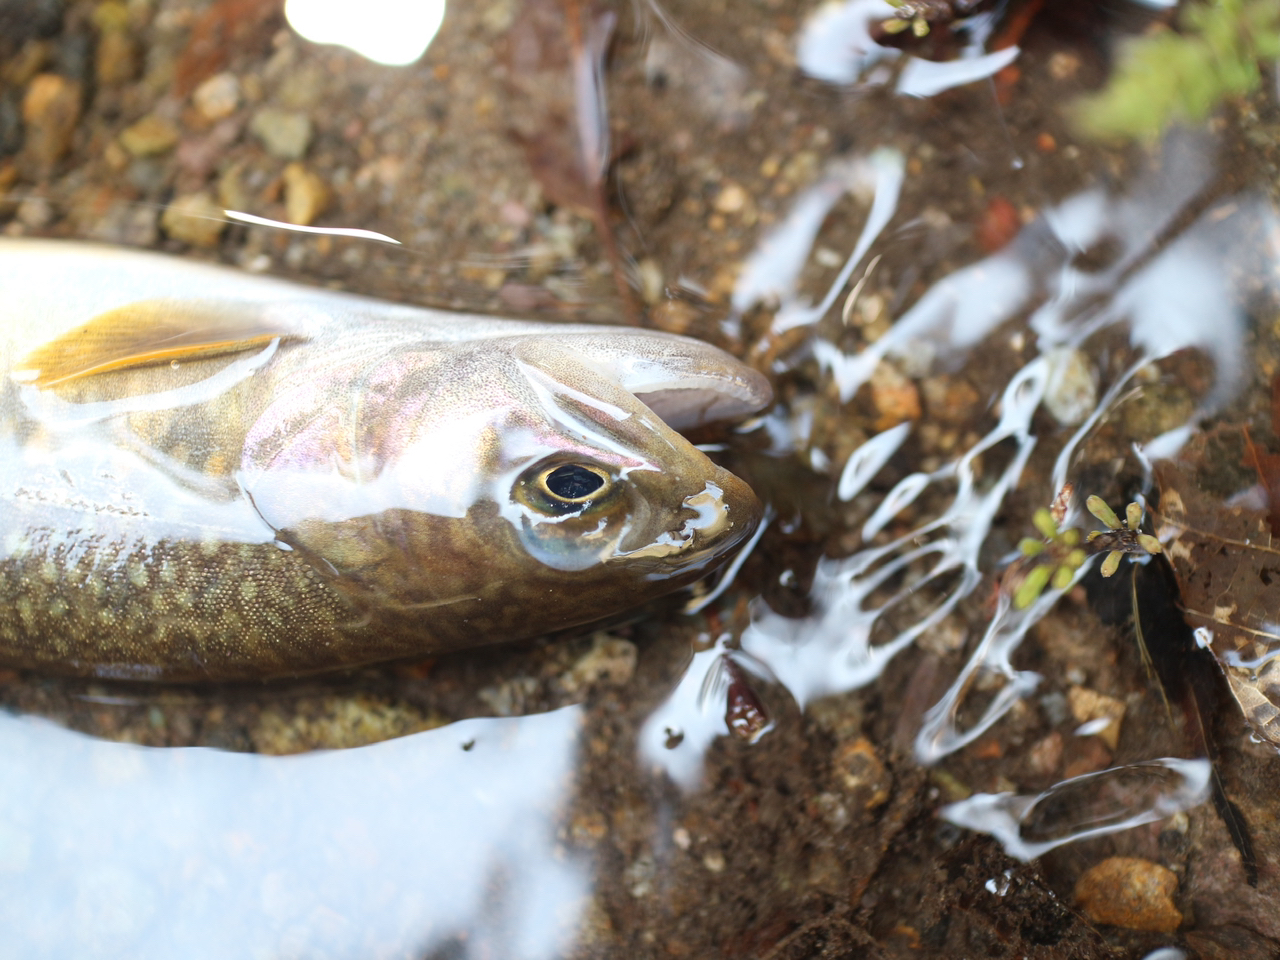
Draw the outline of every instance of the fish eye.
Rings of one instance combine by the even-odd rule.
[[[554,501],[568,505],[583,504],[606,486],[610,479],[604,471],[581,464],[564,464],[545,471],[538,477],[538,487]]]

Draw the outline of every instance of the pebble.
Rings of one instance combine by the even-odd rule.
[[[1073,718],[1080,725],[1095,721],[1108,720],[1107,725],[1097,730],[1096,734],[1113,752],[1117,747],[1121,723],[1125,713],[1125,703],[1120,700],[1081,686],[1072,686],[1067,693],[1068,704]]]
[[[210,121],[221,120],[233,113],[239,107],[241,100],[241,87],[238,79],[233,73],[221,72],[206,80],[197,87],[192,96],[195,107],[204,118]]]
[[[45,197],[35,195],[24,198],[18,205],[16,213],[17,220],[27,227],[34,229],[40,229],[49,225],[54,219],[53,207]]]
[[[634,673],[637,660],[637,648],[632,642],[603,633],[597,633],[593,638],[593,646],[561,678],[561,684],[570,694],[591,685],[621,686],[629,682]]]
[[[59,74],[45,73],[33,78],[24,98],[22,110],[26,131],[23,147],[25,161],[32,166],[37,176],[46,177],[51,173],[54,165],[68,151],[81,109],[81,85]]]
[[[180,133],[175,124],[154,114],[150,114],[123,130],[119,136],[119,142],[129,154],[136,158],[162,155],[173,149],[179,141]]]
[[[714,208],[718,213],[729,214],[738,213],[744,209],[749,201],[749,197],[745,189],[736,183],[729,182],[724,185],[719,192],[714,203]]]
[[[890,777],[883,762],[878,756],[872,743],[864,736],[841,745],[835,751],[832,762],[838,780],[844,788],[857,799],[865,810],[871,811],[883,805],[889,798]]]
[[[877,431],[883,431],[905,421],[919,420],[922,413],[920,395],[915,383],[887,362],[881,362],[873,373],[869,383],[872,403],[876,413],[874,426]]]
[[[294,162],[287,165],[283,172],[286,218],[291,223],[303,226],[311,225],[326,209],[331,198],[331,194],[324,180],[299,162]]]
[[[103,86],[112,86],[125,83],[133,79],[136,74],[138,65],[137,47],[129,31],[130,14],[127,4],[118,0],[105,0],[94,9],[93,20],[100,31],[95,52],[95,72],[98,83]]]
[[[250,130],[262,143],[268,153],[282,159],[299,160],[306,154],[312,135],[312,125],[309,117],[304,114],[266,107],[255,112],[250,122]]]
[[[1111,857],[1093,866],[1080,877],[1075,887],[1074,900],[1091,922],[1137,930],[1165,933],[1172,933],[1181,925],[1183,918],[1171,899],[1178,887],[1178,877],[1165,867],[1144,859],[1128,857]]]
[[[165,209],[161,219],[161,225],[169,237],[194,246],[208,248],[216,246],[226,225],[223,215],[223,208],[217,204],[204,191],[176,197]]]
[[[1062,347],[1049,351],[1046,355],[1049,365],[1049,375],[1043,404],[1061,425],[1074,426],[1084,421],[1097,405],[1098,382],[1093,367],[1084,353],[1077,349]]]
[[[1056,773],[1061,766],[1064,754],[1065,744],[1063,737],[1058,731],[1053,731],[1033,744],[1027,754],[1027,765],[1030,772],[1039,777],[1048,777]]]

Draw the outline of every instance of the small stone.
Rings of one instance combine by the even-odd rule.
[[[49,225],[54,220],[54,212],[49,200],[42,196],[35,195],[24,198],[18,205],[16,215],[17,220],[27,227],[34,229],[40,229]]]
[[[1053,731],[1032,745],[1027,754],[1027,765],[1030,772],[1041,777],[1049,777],[1057,772],[1062,763],[1065,745],[1062,735],[1057,731]]]
[[[660,302],[663,298],[665,287],[663,272],[661,267],[655,259],[646,257],[640,260],[636,265],[636,272],[640,285],[641,297],[647,305],[652,306]]]
[[[731,182],[722,187],[714,203],[714,209],[718,212],[724,214],[733,214],[742,211],[750,200],[749,195],[740,185]]]
[[[244,167],[242,163],[233,163],[224,169],[219,178],[217,186],[217,193],[219,201],[225,209],[243,211],[248,209],[251,203],[249,193],[244,182]]]
[[[1078,72],[1082,62],[1078,55],[1068,52],[1056,52],[1049,57],[1048,66],[1050,75],[1057,81],[1065,81],[1073,79]]]
[[[1068,704],[1073,717],[1078,724],[1096,726],[1096,730],[1090,730],[1114,752],[1118,743],[1120,728],[1125,712],[1125,704],[1120,700],[1081,686],[1072,686],[1067,693]]]
[[[217,204],[204,192],[177,196],[165,209],[161,219],[161,226],[171,238],[196,246],[208,248],[216,246],[226,225],[222,207]]]
[[[111,29],[103,31],[98,40],[95,55],[95,73],[99,85],[106,87],[115,86],[129,82],[135,77],[138,67],[137,47],[131,35],[125,30]]]
[[[194,105],[201,115],[210,121],[216,121],[231,115],[238,107],[241,100],[241,87],[238,79],[233,73],[223,72],[210,77],[197,87],[192,96]]]
[[[709,872],[717,874],[723,872],[726,866],[726,860],[722,852],[714,850],[704,855],[703,860],[703,865]]]
[[[1098,386],[1096,373],[1085,354],[1078,349],[1061,347],[1049,351],[1046,357],[1049,364],[1049,374],[1043,404],[1061,425],[1074,426],[1084,421],[1097,405]]]
[[[593,811],[586,811],[578,814],[571,820],[569,832],[576,845],[582,847],[594,847],[608,834],[608,822],[601,813]]]
[[[884,764],[878,756],[872,743],[866,737],[860,737],[854,741],[840,745],[833,755],[833,765],[838,781],[868,812],[883,805],[889,798],[890,778]]]
[[[914,382],[889,363],[880,362],[870,380],[871,401],[876,413],[874,426],[877,431],[883,431],[905,421],[919,420],[922,412],[919,391]]]
[[[299,160],[306,154],[312,134],[310,118],[304,114],[265,107],[256,112],[250,122],[250,130],[262,143],[267,152],[282,159]]]
[[[26,133],[23,147],[24,159],[33,166],[37,175],[44,178],[50,174],[54,165],[68,150],[81,110],[81,88],[79,83],[57,74],[45,73],[33,78],[24,98],[22,112]]]
[[[286,219],[291,223],[304,226],[311,225],[327,208],[331,194],[324,180],[317,174],[309,170],[302,163],[294,162],[287,165],[283,172],[286,215]]]
[[[26,42],[18,52],[0,65],[0,85],[6,85],[12,89],[18,89],[24,87],[39,73],[43,70],[54,56],[54,46],[51,41],[30,39]]]
[[[577,661],[560,679],[565,690],[572,693],[592,685],[620,686],[629,682],[634,673],[637,657],[637,648],[630,642],[601,632],[594,635],[592,648]]]
[[[1074,890],[1074,899],[1090,922],[1138,930],[1172,934],[1181,924],[1183,918],[1171,899],[1178,887],[1178,877],[1164,866],[1140,858],[1111,857],[1090,868],[1079,879]]]
[[[129,154],[135,157],[157,156],[168,152],[176,146],[180,137],[180,132],[174,123],[151,113],[125,129],[119,136],[119,142]]]

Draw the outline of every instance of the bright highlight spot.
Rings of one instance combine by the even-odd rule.
[[[363,0],[357,5],[345,0],[285,0],[285,15],[292,28],[306,39],[316,43],[330,43],[344,46],[375,62],[396,66],[411,64],[421,57],[439,29],[445,10],[445,0]]]

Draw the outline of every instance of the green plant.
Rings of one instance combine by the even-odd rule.
[[[1251,94],[1261,84],[1260,62],[1280,57],[1280,4],[1274,0],[1212,0],[1202,3],[1186,3],[1180,13],[1177,32],[1168,30],[1127,41],[1117,69],[1104,90],[1075,104],[1075,117],[1081,130],[1090,135],[1155,141],[1172,122],[1203,120],[1224,98]]]

